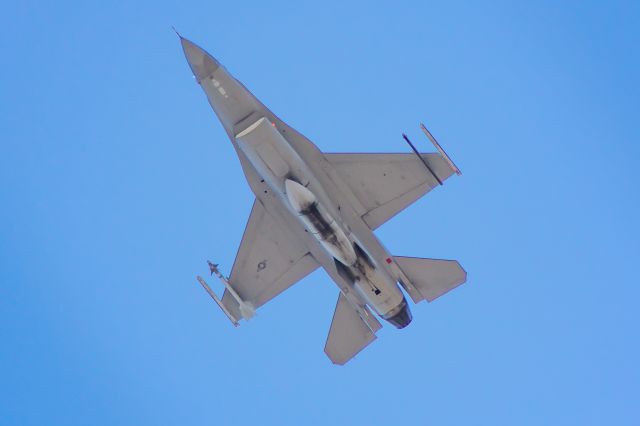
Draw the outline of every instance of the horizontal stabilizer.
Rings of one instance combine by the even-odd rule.
[[[351,305],[344,295],[340,293],[325,347],[325,352],[334,364],[343,365],[352,358],[374,340],[376,339],[375,331],[380,328],[372,330]]]
[[[425,299],[430,302],[465,282],[467,276],[466,272],[457,261],[453,260],[426,259],[422,258],[406,257],[394,257],[395,262],[404,274],[409,280],[411,285],[417,290],[421,297],[418,301],[415,292],[409,292],[414,302],[417,303]]]

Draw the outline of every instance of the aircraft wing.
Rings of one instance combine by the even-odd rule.
[[[353,192],[365,210],[362,217],[371,229],[375,229],[404,209],[438,185],[439,183],[415,154],[411,153],[324,153],[325,157],[335,168],[342,179]],[[440,154],[434,153],[420,155],[442,182],[455,172]]]
[[[255,200],[230,276],[228,280],[230,284],[243,301],[249,304],[254,308],[258,308],[300,280],[320,266],[304,246],[291,231],[279,225],[267,211],[259,200]],[[239,304],[229,291],[225,289],[222,302],[235,318],[242,318]]]

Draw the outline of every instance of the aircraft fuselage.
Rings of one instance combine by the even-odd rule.
[[[395,320],[397,314],[408,309],[406,302],[395,280],[386,268],[369,255],[350,225],[350,221],[342,213],[344,207],[326,194],[332,191],[325,189],[308,164],[294,149],[291,144],[277,129],[277,124],[263,117],[235,136],[239,148],[268,187],[267,194],[271,192],[288,211],[290,217],[304,228],[304,238],[308,246],[319,246],[333,262],[329,269],[336,269],[343,280],[355,289],[362,300],[385,319],[390,319],[397,326],[407,326]],[[403,321],[411,320],[408,311],[402,314]],[[255,195],[262,198],[264,191]],[[375,237],[371,231],[366,228],[371,236]],[[337,204],[339,209],[333,208]]]
[[[411,320],[411,314],[403,294],[398,285],[397,276],[391,268],[392,258],[353,206],[355,198],[316,146],[277,117],[236,80],[213,58],[197,46],[183,39],[183,46],[195,76],[206,94],[211,105],[225,129],[238,155],[252,190],[265,209],[285,226],[295,232],[349,300],[360,306],[368,305],[379,315],[399,328],[405,327]]]

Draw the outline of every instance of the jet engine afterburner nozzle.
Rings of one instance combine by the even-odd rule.
[[[397,328],[400,329],[404,328],[411,323],[412,319],[412,314],[404,297],[402,303],[395,309],[383,316],[384,319],[392,324]]]

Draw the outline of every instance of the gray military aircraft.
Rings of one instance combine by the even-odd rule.
[[[213,57],[192,42],[179,36],[186,58],[197,81],[202,88],[236,151],[248,183],[256,198],[230,276],[226,279],[214,264],[209,262],[210,270],[222,280],[225,290],[221,301],[202,278],[198,279],[235,326],[242,319],[250,319],[257,309],[319,267],[323,268],[341,290],[324,350],[333,363],[344,364],[375,339],[381,324],[371,311],[398,328],[405,328],[413,318],[398,282],[415,303],[433,300],[466,281],[466,273],[457,261],[391,256],[374,234],[374,230],[459,170],[423,125],[422,129],[437,149],[439,153],[419,153],[404,134],[414,153],[323,153],[308,139],[277,117],[237,80]]]

